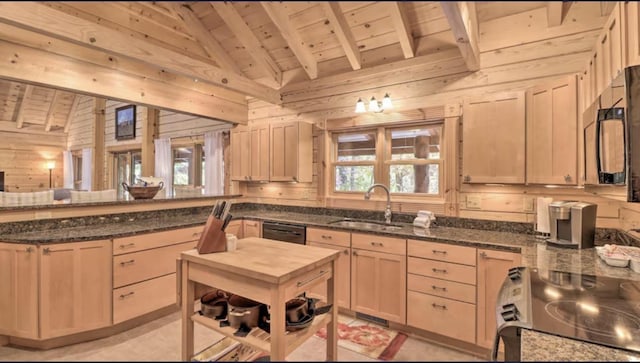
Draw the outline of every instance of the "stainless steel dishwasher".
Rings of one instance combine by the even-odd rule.
[[[262,238],[300,244],[305,244],[306,238],[306,226],[304,225],[275,222],[263,222]]]

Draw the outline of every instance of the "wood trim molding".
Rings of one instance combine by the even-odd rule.
[[[275,4],[268,2],[260,2],[269,17],[276,26],[309,77],[311,79],[316,79],[318,76],[318,65],[316,60],[312,53],[306,48],[305,43],[301,38],[299,34],[293,26],[290,21],[287,14],[283,13],[282,9],[277,8]]]

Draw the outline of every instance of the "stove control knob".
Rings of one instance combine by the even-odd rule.
[[[503,311],[501,314],[505,322],[513,321],[517,321],[519,320],[515,311]]]
[[[519,280],[521,277],[521,272],[519,268],[511,268],[510,270],[509,268],[508,274],[509,278],[513,281]]]

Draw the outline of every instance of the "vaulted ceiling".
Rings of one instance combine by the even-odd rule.
[[[548,27],[561,24],[572,2],[365,2],[50,2],[18,3],[0,2],[0,40],[20,44],[62,55],[73,54],[74,58],[148,80],[172,81],[182,85],[190,81],[200,81],[199,92],[213,93],[238,104],[240,98],[256,98],[277,104],[290,87],[299,89],[304,82],[342,74],[344,82],[348,82],[350,72],[446,51],[459,50],[468,71],[480,69],[480,24],[494,19],[546,7]],[[0,80],[0,122],[14,122],[17,128],[32,127],[63,131],[74,108],[74,86],[69,83],[59,90],[44,87],[36,81]],[[601,1],[599,17],[611,12],[611,3]],[[85,86],[77,91],[91,94],[91,87]]]

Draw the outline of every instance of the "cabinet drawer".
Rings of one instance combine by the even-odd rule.
[[[350,247],[351,245],[351,233],[342,231],[338,231],[323,229],[311,228],[307,228],[306,233],[306,241],[330,244],[335,246]]]
[[[406,255],[406,240],[404,239],[379,236],[371,234],[364,234],[352,233],[351,238],[353,248],[355,248],[373,251],[402,255]]]
[[[476,270],[475,266],[470,266],[419,258],[413,257],[408,257],[408,265],[407,269],[408,273],[416,274],[431,277],[469,284],[474,285],[476,284]]]
[[[183,243],[132,253],[114,256],[113,261],[113,287],[116,288],[171,273],[176,272],[176,266],[175,262],[182,252],[196,247],[197,241],[191,241]]]
[[[472,247],[460,246],[456,245],[422,241],[408,239],[408,255],[412,256],[462,264],[474,266],[476,265],[476,249]]]
[[[424,330],[475,344],[476,320],[476,305],[452,300],[429,295],[413,291],[408,291],[407,298],[407,324]]]
[[[204,223],[203,225],[192,227],[165,231],[161,232],[147,233],[134,236],[119,238],[115,238],[113,241],[113,254],[116,255],[132,252],[184,242],[198,240],[204,228]]]
[[[113,290],[113,323],[115,324],[153,311],[176,303],[176,273],[171,274]]]
[[[461,301],[474,304],[476,303],[476,287],[472,285],[440,279],[412,274],[408,274],[407,287],[410,290],[442,297]]]

